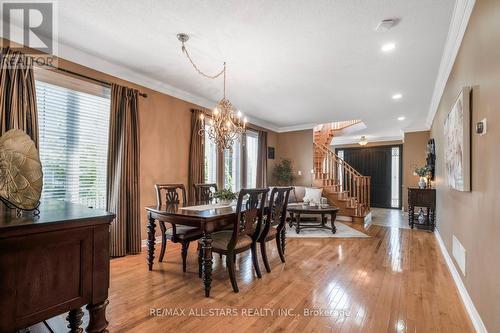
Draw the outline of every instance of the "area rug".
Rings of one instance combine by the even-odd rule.
[[[334,222],[337,229],[336,233],[334,235],[329,229],[311,228],[301,229],[299,234],[296,233],[295,226],[289,227],[287,222],[286,229],[286,237],[289,238],[366,238],[371,237],[359,231],[344,224],[339,222]],[[306,223],[303,224],[306,225]]]

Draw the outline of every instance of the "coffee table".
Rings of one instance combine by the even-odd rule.
[[[329,205],[325,206],[315,206],[299,204],[297,205],[289,205],[287,209],[290,215],[289,227],[292,227],[295,223],[296,233],[299,234],[301,229],[310,228],[319,228],[331,230],[334,235],[336,232],[336,227],[334,223],[336,218],[337,213],[339,210],[339,208],[334,206]],[[301,219],[301,214],[318,215],[321,217],[320,223],[312,224],[309,223],[305,224]],[[327,219],[327,215],[331,215],[331,226],[326,225]]]

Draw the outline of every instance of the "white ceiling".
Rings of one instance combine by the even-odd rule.
[[[361,118],[368,127],[355,135],[354,141],[364,134],[370,140],[400,138],[402,130],[424,129],[455,2],[451,0],[272,0],[233,1],[205,0],[134,1],[130,0],[65,0],[59,2],[59,26],[60,56],[206,106],[213,106],[222,95],[222,81],[205,80],[195,72],[182,53],[176,34],[183,31],[191,36],[187,46],[194,60],[206,72],[216,72],[226,60],[228,65],[228,93],[230,100],[256,123],[279,131],[306,127],[320,123]],[[401,22],[387,33],[376,32],[375,28],[381,19],[399,17]],[[386,42],[396,42],[396,49],[390,54],[381,53],[380,48]],[[401,100],[395,101],[390,97],[396,93],[404,94]],[[406,116],[406,121],[397,121],[398,116]]]

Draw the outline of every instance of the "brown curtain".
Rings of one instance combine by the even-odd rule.
[[[36,93],[33,69],[28,57],[20,52],[14,52],[10,48],[6,47],[0,49],[0,135],[13,128],[20,129],[26,132],[33,140],[38,149],[38,129],[37,112]]]
[[[110,228],[111,236],[110,252],[111,256],[121,256],[139,253],[141,249],[139,191],[139,126],[138,103],[138,91],[114,84],[111,88],[111,106],[109,140],[107,187],[107,209],[117,215]]]
[[[259,131],[258,143],[259,145],[258,149],[257,170],[257,180],[256,184],[258,188],[262,188],[267,186],[267,131]]]
[[[199,110],[192,110],[191,121],[191,134],[190,143],[189,164],[188,183],[189,201],[195,201],[195,195],[193,185],[197,183],[203,183],[205,175],[204,174],[204,136],[199,134],[201,129],[203,125],[200,116],[203,112]]]

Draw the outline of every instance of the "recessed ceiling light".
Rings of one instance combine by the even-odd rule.
[[[405,117],[403,116],[401,116],[397,118],[399,122],[400,121],[404,121],[405,119]]]
[[[395,43],[388,43],[384,44],[381,48],[381,51],[384,52],[389,52],[394,50],[396,46]]]
[[[395,93],[392,97],[392,99],[397,100],[401,99],[402,98],[402,94],[398,93],[396,95]]]

